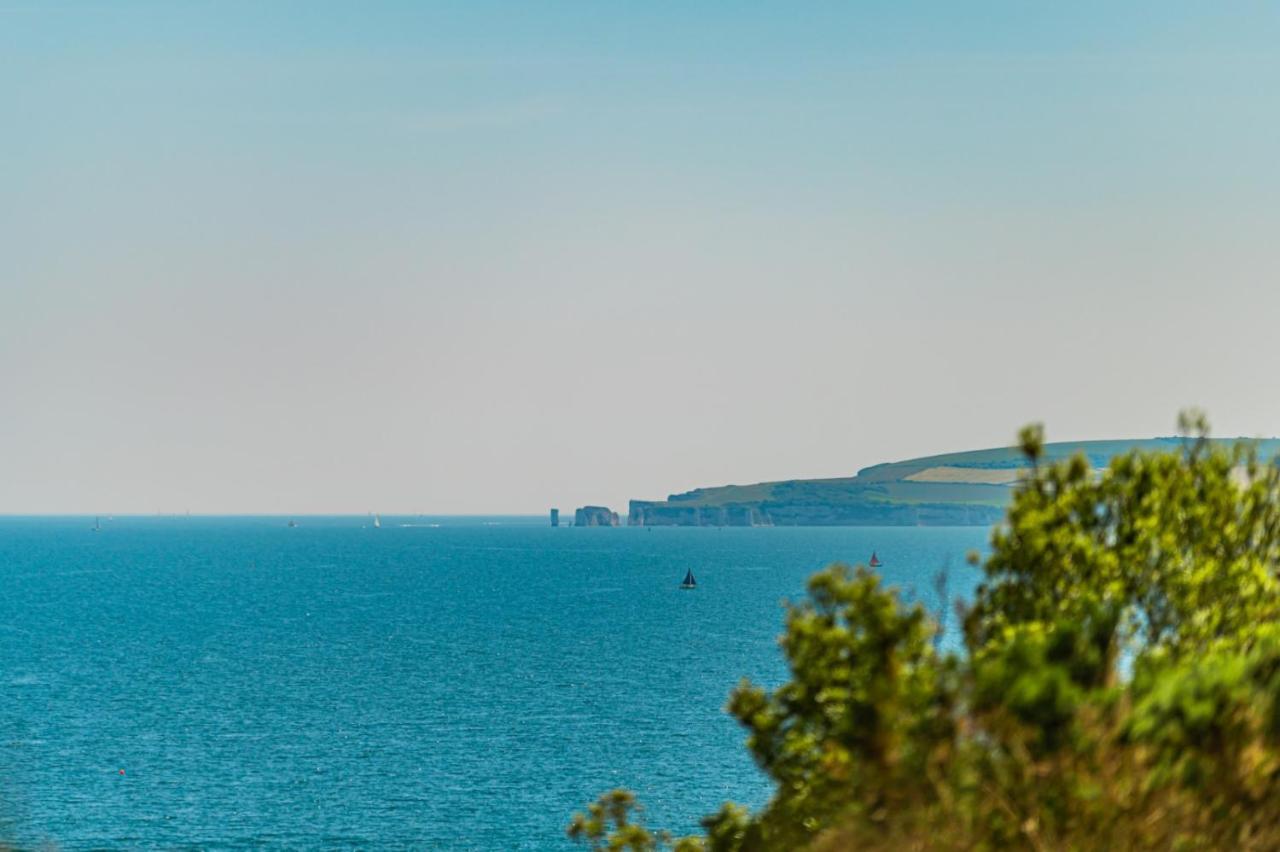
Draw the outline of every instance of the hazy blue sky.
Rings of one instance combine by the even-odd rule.
[[[865,3],[74,3],[0,2],[0,512],[487,512],[654,498],[697,485],[845,474],[879,461],[1007,443],[1020,424],[1042,419],[1056,440],[1170,434],[1179,407],[1207,407],[1219,434],[1280,435],[1276,336],[1280,321],[1280,6],[1265,2]]]

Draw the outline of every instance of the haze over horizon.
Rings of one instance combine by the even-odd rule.
[[[655,497],[699,486],[846,475],[878,462],[1009,444],[1019,425],[1043,420],[1052,441],[1171,435],[1180,408],[1204,407],[1217,435],[1280,436],[1280,399],[1273,395],[1275,317],[1280,315],[1280,171],[1277,167],[1280,10],[1269,5],[947,3],[600,7],[582,4],[308,4],[0,3],[0,106],[8,118],[0,164],[0,513],[532,513]]]

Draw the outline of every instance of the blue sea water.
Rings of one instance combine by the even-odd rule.
[[[119,517],[95,534],[86,518],[0,518],[0,842],[61,848],[336,848],[565,849],[569,815],[606,789],[625,784],[641,795],[650,824],[688,833],[726,798],[758,807],[770,790],[744,749],[742,730],[722,711],[727,694],[742,676],[775,686],[787,674],[777,644],[784,598],[800,598],[807,576],[831,561],[863,562],[878,550],[886,577],[935,609],[932,576],[946,568],[952,594],[967,595],[977,580],[963,555],[988,541],[983,528],[549,528],[541,518],[385,518],[377,531],[361,517],[304,518],[292,529],[280,518]],[[697,591],[677,590],[687,567],[697,574]]]

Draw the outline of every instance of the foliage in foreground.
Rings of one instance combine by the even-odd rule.
[[[630,793],[614,790],[573,820],[569,835],[597,850],[941,849],[1280,848],[1280,475],[1245,443],[1228,450],[1208,443],[1203,419],[1183,418],[1188,439],[1181,453],[1130,452],[1097,475],[1082,457],[1043,465],[1040,428],[1023,430],[1021,444],[1033,467],[994,535],[983,582],[964,618],[964,654],[939,653],[936,622],[920,607],[907,605],[871,573],[834,566],[810,579],[808,600],[788,607],[782,646],[791,671],[790,682],[771,692],[746,682],[732,692],[728,709],[748,731],[748,748],[776,786],[771,801],[757,813],[729,803],[703,821],[705,835],[679,839],[644,828]]]

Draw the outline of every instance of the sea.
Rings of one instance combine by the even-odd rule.
[[[383,517],[379,529],[364,517],[256,517],[103,517],[97,532],[92,517],[0,517],[0,843],[24,849],[572,849],[564,830],[573,813],[613,787],[636,791],[648,825],[689,834],[726,800],[760,807],[771,789],[745,749],[743,730],[724,711],[727,695],[742,678],[775,687],[788,677],[779,646],[784,601],[803,598],[807,576],[831,562],[865,563],[875,550],[885,579],[932,610],[949,609],[934,587],[939,571],[947,577],[948,598],[970,596],[979,578],[964,556],[988,545],[987,528],[551,528],[544,517]],[[698,581],[694,592],[678,588],[690,568]],[[954,616],[944,643],[958,643]]]

